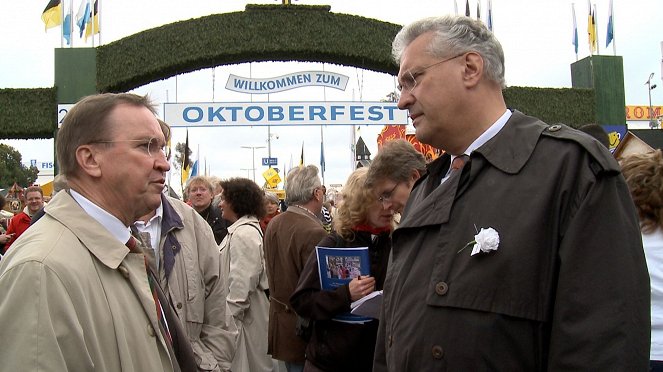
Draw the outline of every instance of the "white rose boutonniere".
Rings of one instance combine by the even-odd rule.
[[[471,256],[481,252],[488,252],[493,251],[498,249],[499,243],[499,234],[495,229],[491,228],[481,228],[481,230],[474,236],[474,240],[468,243],[456,253],[459,253],[467,247],[474,244],[471,254]]]

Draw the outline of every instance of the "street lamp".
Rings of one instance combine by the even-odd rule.
[[[654,75],[653,71],[649,76],[649,77],[645,84],[646,85],[648,86],[649,106],[649,113],[650,121],[649,125],[651,129],[657,128],[658,126],[658,121],[654,119],[654,115],[651,97],[651,90],[655,89],[658,86],[655,84],[651,85],[651,80],[654,76]]]
[[[241,148],[250,149],[252,150],[252,161],[253,167],[252,165],[253,173],[253,181],[256,182],[256,177],[255,173],[256,169],[255,164],[255,149],[263,149],[266,147],[262,146],[240,146]]]
[[[268,146],[268,157],[270,158],[272,157],[271,146],[272,137],[274,137],[277,139],[279,139],[279,135],[275,133],[271,133],[271,126],[268,126],[267,142]],[[270,169],[271,167],[271,162],[269,165]]]

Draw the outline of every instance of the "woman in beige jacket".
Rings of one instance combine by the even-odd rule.
[[[264,193],[253,181],[243,178],[234,178],[221,182],[223,193],[220,204],[224,218],[232,222],[227,235],[220,245],[222,264],[227,265],[229,290],[227,300],[228,308],[234,320],[239,333],[232,368],[233,372],[249,372],[272,371],[272,361],[267,352],[269,302],[265,292],[268,288],[262,245],[262,232],[258,221],[265,215]]]

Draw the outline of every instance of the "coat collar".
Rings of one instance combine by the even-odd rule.
[[[468,173],[465,167],[462,173],[440,185],[440,181],[444,173],[449,166],[450,156],[446,154],[429,164],[427,175],[421,178],[415,186],[409,199],[402,219],[399,228],[436,224],[440,224],[448,222],[454,201],[463,193],[487,163],[496,168],[508,174],[517,174],[525,165],[531,156],[542,133],[548,126],[540,120],[525,115],[518,111],[514,111],[511,117],[501,131],[483,145],[470,154],[471,160]],[[455,184],[460,184],[456,189]]]
[[[301,207],[297,207],[294,205],[290,205],[286,211],[286,213],[288,212],[297,214],[308,217],[310,219],[315,221],[321,225],[322,227],[322,221],[311,213],[305,209]]]
[[[183,229],[184,225],[181,218],[175,209],[171,205],[166,195],[162,194],[161,197],[163,210],[162,231],[162,236],[174,229]]]
[[[120,242],[103,226],[85,212],[69,193],[65,192],[61,192],[56,194],[50,202],[45,206],[45,213],[59,222],[72,232],[79,240],[98,260],[111,269],[117,269],[129,252],[129,250],[124,244]]]
[[[548,126],[548,125],[538,119],[527,116],[515,109],[512,115],[502,130],[494,137],[485,144],[474,151],[470,159],[474,161],[478,153],[494,167],[508,174],[516,174],[524,167],[534,150],[541,134]]]
[[[163,194],[161,196],[163,210],[160,241],[164,240],[164,244],[160,244],[159,249],[162,250],[163,259],[166,278],[169,278],[175,263],[175,258],[181,251],[181,245],[175,236],[175,232],[183,229],[184,225],[181,217],[170,203],[169,198]],[[169,248],[167,249],[163,249],[164,246]]]
[[[234,233],[237,228],[242,225],[253,224],[257,226],[260,231],[259,223],[258,219],[254,216],[242,216],[230,226],[228,228],[228,234],[230,234]]]

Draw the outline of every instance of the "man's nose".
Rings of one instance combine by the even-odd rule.
[[[157,169],[165,173],[166,172],[170,169],[170,164],[165,157],[166,156],[161,156],[156,158],[155,163],[155,169]]]
[[[404,89],[401,93],[398,101],[397,106],[399,109],[404,110],[408,108],[414,101],[414,97],[410,91],[406,89]]]

